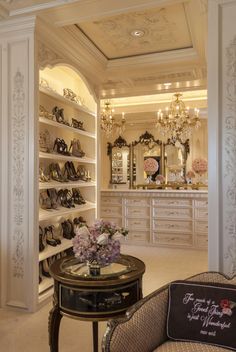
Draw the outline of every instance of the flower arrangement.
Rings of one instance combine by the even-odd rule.
[[[128,230],[118,227],[114,224],[108,221],[101,220],[97,220],[93,226],[89,227],[85,226],[79,227],[75,230],[76,235],[72,240],[73,246],[73,250],[76,258],[78,258],[80,262],[96,263],[100,265],[105,265],[111,263],[115,261],[119,258],[120,254],[120,239],[128,234]]]
[[[201,175],[206,172],[207,172],[208,167],[207,162],[205,159],[198,158],[193,161],[192,166],[193,169],[197,174]]]
[[[157,161],[153,158],[149,158],[145,160],[144,161],[144,171],[149,175],[153,175],[157,170],[158,172],[159,165]]]
[[[165,181],[165,179],[163,175],[160,174],[156,176],[155,180],[160,183],[164,183]]]

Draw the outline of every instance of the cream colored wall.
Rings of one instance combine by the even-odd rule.
[[[187,164],[187,171],[191,169],[192,161],[196,158],[201,158],[208,159],[208,138],[207,123],[207,119],[201,119],[201,127],[195,131],[192,137],[190,137],[190,153],[188,157]],[[119,135],[115,135],[107,139],[102,132],[101,137],[101,157],[102,161],[101,174],[101,188],[105,189],[109,188],[110,174],[110,160],[107,154],[107,142],[113,143],[118,136]],[[122,137],[129,143],[139,139],[139,136],[147,131],[153,135],[155,139],[159,139],[162,140],[163,138],[158,132],[156,128],[154,123],[148,123],[148,119],[146,124],[142,124],[136,125],[131,126],[127,124],[126,129]],[[145,117],[145,113],[143,113],[144,119]]]

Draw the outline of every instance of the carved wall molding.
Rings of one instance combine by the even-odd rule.
[[[13,239],[14,243],[13,250],[13,277],[24,278],[24,271],[23,267],[24,259],[24,238],[22,229],[24,224],[24,204],[25,200],[24,195],[24,165],[25,145],[24,141],[25,137],[25,123],[26,119],[25,106],[25,97],[24,76],[19,70],[15,74],[13,82],[14,82],[12,94],[13,109],[12,116],[12,184],[13,206],[12,213],[13,211]]]
[[[38,42],[38,62],[41,69],[45,68],[47,66],[52,67],[58,63],[62,63],[65,62],[65,58],[64,58],[58,54],[53,50],[47,46],[43,43],[39,41]]]
[[[236,273],[236,195],[236,94],[235,96],[236,88],[236,35],[230,43],[226,50],[226,102],[227,116],[224,116],[224,126],[223,144],[225,153],[225,157],[223,169],[224,170],[225,198],[225,210],[224,233],[226,245],[224,256],[228,265],[228,274],[232,275]]]

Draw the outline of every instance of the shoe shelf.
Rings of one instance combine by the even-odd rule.
[[[96,204],[91,202],[86,201],[86,204],[80,205],[75,205],[75,207],[70,208],[60,207],[56,209],[50,209],[46,210],[42,209],[39,209],[39,222],[42,221],[47,220],[53,217],[61,216],[71,214],[75,212],[82,212],[96,208]]]
[[[91,181],[92,182],[79,181],[73,182],[59,182],[53,181],[51,182],[40,182],[39,184],[39,188],[40,190],[53,188],[58,189],[71,187],[74,188],[95,187],[96,185],[96,183]]]
[[[69,105],[78,110],[87,114],[92,117],[96,117],[96,114],[84,106],[78,104],[64,97],[58,93],[52,90],[49,90],[45,88],[41,87],[39,87],[39,91],[65,104]]]
[[[69,161],[73,161],[83,163],[95,164],[96,162],[96,160],[91,158],[85,157],[81,158],[72,156],[62,155],[61,155],[57,153],[51,153],[39,152],[39,158],[44,159],[58,160]]]
[[[49,245],[47,245],[47,246],[43,251],[39,253],[39,262],[40,262],[63,251],[72,247],[72,241],[64,238],[61,239],[61,244],[58,245],[54,247]]]
[[[38,293],[41,294],[45,291],[52,287],[53,285],[53,279],[51,278],[44,277],[41,283],[39,284]]]
[[[91,133],[83,130],[77,129],[67,125],[48,119],[44,117],[39,117],[39,122],[48,125],[53,126],[57,128],[61,128],[64,130],[68,130],[72,132],[77,134],[82,135],[95,139],[96,137],[94,133]]]

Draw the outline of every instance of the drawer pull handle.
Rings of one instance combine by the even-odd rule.
[[[142,223],[138,222],[134,222],[135,225],[140,225]]]

